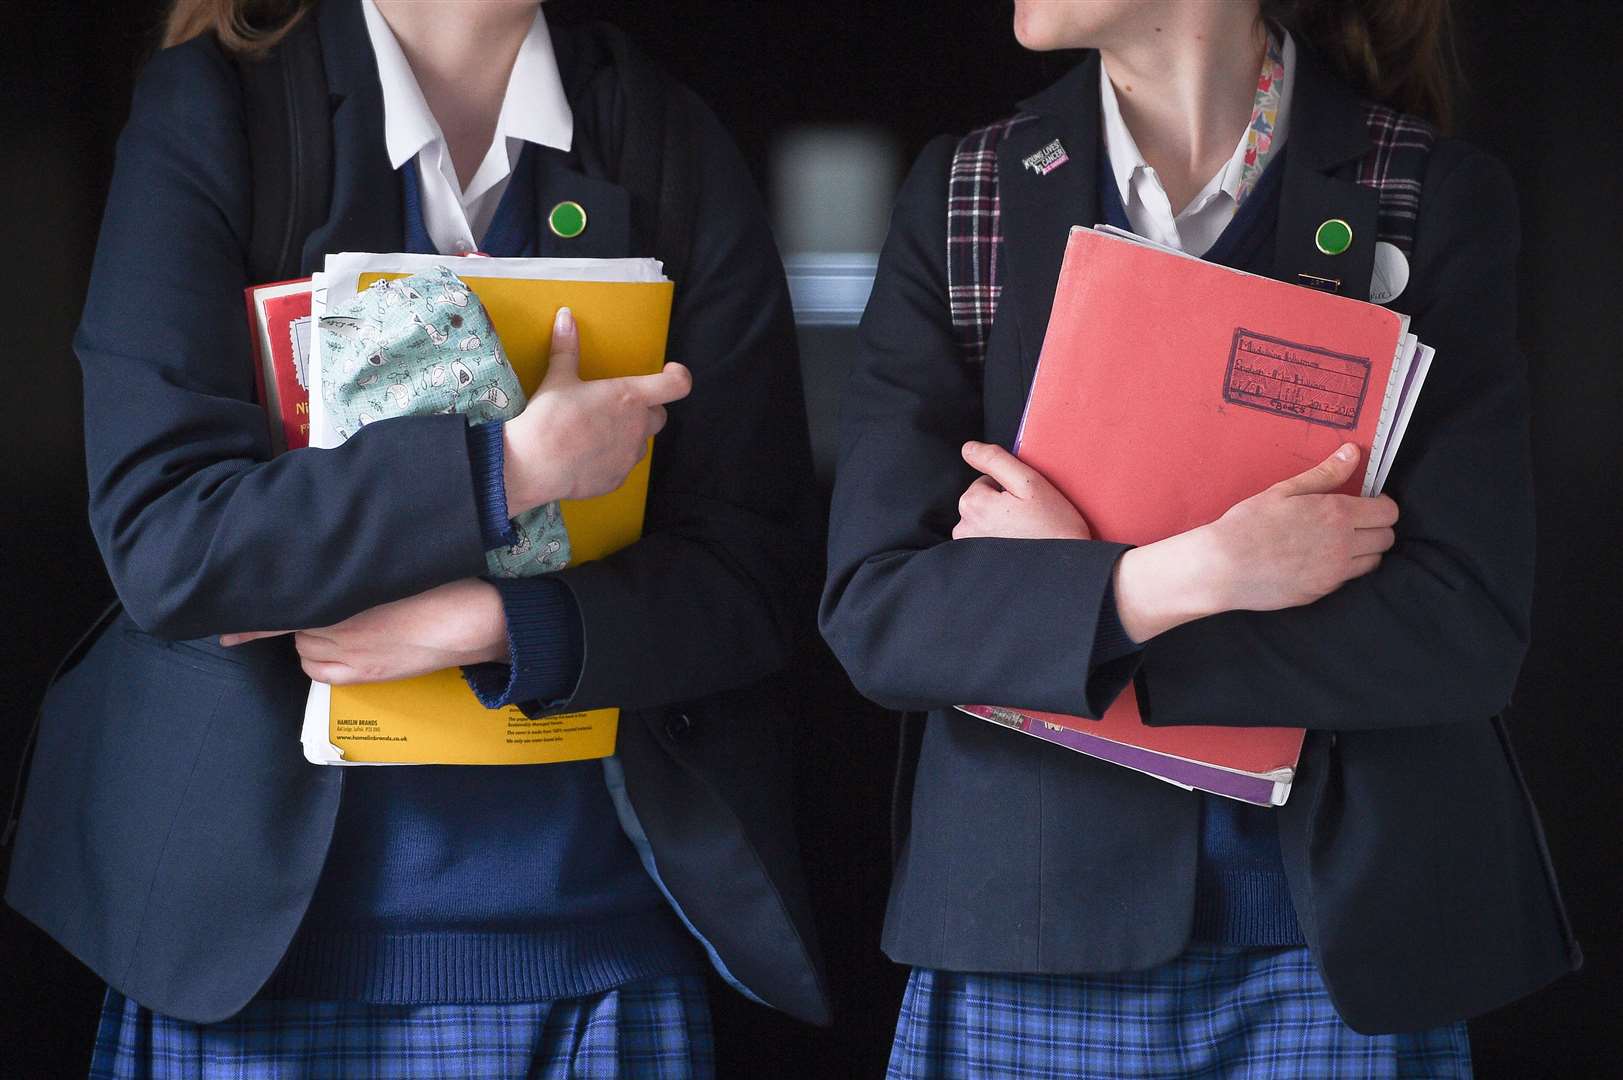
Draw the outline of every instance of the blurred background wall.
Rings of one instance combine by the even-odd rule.
[[[1619,422],[1623,414],[1623,202],[1622,9],[1612,0],[1457,0],[1468,85],[1460,132],[1505,160],[1520,184],[1524,236],[1520,335],[1532,376],[1541,543],[1534,641],[1516,699],[1512,731],[1541,810],[1588,966],[1544,992],[1472,1023],[1479,1078],[1616,1076],[1623,985],[1623,882],[1620,878],[1619,716],[1623,716],[1623,576]],[[830,478],[835,401],[896,183],[929,136],[994,119],[1065,71],[1072,58],[1026,54],[1012,41],[1008,0],[891,4],[846,0],[551,0],[552,19],[611,18],[705,98],[733,133],[771,204],[793,289],[821,484]],[[27,297],[31,318],[2,322],[12,437],[0,460],[0,587],[7,617],[0,621],[0,775],[10,777],[47,671],[110,592],[85,525],[78,373],[68,345],[84,290],[115,137],[127,111],[130,85],[161,18],[159,0],[57,2],[10,7],[0,78],[0,296]],[[831,1030],[806,1029],[728,994],[715,1002],[724,1077],[880,1076],[904,976],[876,948],[888,868],[888,799],[894,740],[888,716],[856,698],[825,651],[808,658],[808,728],[799,796],[801,830],[838,998]],[[0,913],[0,1077],[83,1076],[101,985],[45,937],[8,910]]]

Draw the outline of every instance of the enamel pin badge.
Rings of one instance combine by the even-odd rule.
[[[1068,155],[1060,141],[1057,138],[1039,150],[1023,159],[1022,165],[1040,176],[1045,176],[1068,161]]]

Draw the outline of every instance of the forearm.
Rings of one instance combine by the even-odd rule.
[[[271,461],[255,461],[255,434],[222,429],[156,455],[111,439],[109,431],[89,431],[92,525],[115,587],[137,625],[162,637],[178,639],[249,630],[285,630],[333,624],[368,608],[482,572],[484,561],[461,420],[448,417],[379,422],[337,451],[298,450]],[[106,390],[87,387],[87,400]]]
[[[1130,639],[1141,644],[1188,622],[1219,613],[1223,608],[1215,583],[1222,572],[1205,529],[1197,529],[1126,551],[1116,565],[1113,583],[1117,616]]]
[[[823,602],[822,625],[825,636],[862,694],[897,709],[941,708],[963,703],[997,704],[1092,717],[1108,706],[1110,693],[1090,693],[1097,627],[1102,598],[1123,545],[1078,540],[1012,540],[990,538],[943,542],[921,550],[893,550],[872,556],[831,581]]]
[[[579,681],[570,699],[558,707],[572,710],[610,706],[641,708],[686,701],[755,682],[784,668],[810,604],[803,585],[812,569],[804,537],[783,526],[721,505],[672,496],[686,507],[677,521],[656,510],[665,523],[628,548],[603,559],[567,568],[552,577],[568,588],[581,616],[585,654]]]
[[[1231,726],[1277,726],[1351,730],[1479,720],[1498,712],[1509,698],[1529,639],[1524,616],[1495,604],[1479,584],[1464,580],[1432,551],[1417,559],[1397,552],[1377,571],[1308,606],[1269,612],[1232,612],[1188,623],[1147,643],[1141,677],[1148,691],[1146,721],[1153,725],[1212,724]]]

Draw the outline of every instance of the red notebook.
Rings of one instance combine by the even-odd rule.
[[[1390,377],[1403,349],[1408,319],[1379,306],[1253,275],[1083,228],[1070,233],[1046,335],[1017,442],[1017,455],[1048,478],[1079,508],[1097,538],[1143,545],[1215,520],[1236,503],[1323,460],[1345,441],[1360,445],[1367,463],[1391,424],[1399,388]],[[1140,719],[1136,697],[1129,688],[1098,722],[1044,713],[1032,717],[1114,742],[1257,776],[1294,769],[1304,732],[1297,729],[1199,727],[1148,728]],[[1343,491],[1358,495],[1361,478],[1354,476]]]
[[[255,358],[256,387],[270,425],[273,454],[309,445],[308,364],[312,328],[311,311],[312,282],[309,278],[248,287],[245,291],[249,326]]]

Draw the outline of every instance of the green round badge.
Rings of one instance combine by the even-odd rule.
[[[548,221],[551,231],[560,238],[569,239],[575,238],[584,232],[587,222],[586,210],[578,203],[566,200],[555,205],[550,212]]]
[[[1324,221],[1318,228],[1315,235],[1315,244],[1320,252],[1332,256],[1344,253],[1352,244],[1352,228],[1344,219],[1335,218]]]

